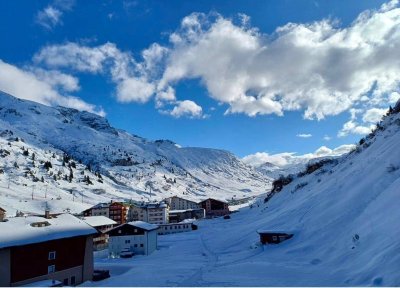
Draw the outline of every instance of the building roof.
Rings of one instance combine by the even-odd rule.
[[[184,210],[170,210],[169,213],[172,214],[177,213],[181,213],[193,211],[193,209],[188,209]]]
[[[61,281],[48,279],[46,280],[42,280],[34,282],[28,283],[30,284],[22,285],[22,287],[53,287],[57,285],[61,285],[62,283]]]
[[[6,210],[0,207],[0,210],[4,212],[6,212]]]
[[[278,230],[270,229],[268,230],[264,229],[260,229],[256,231],[258,232],[256,233],[261,234],[294,234],[294,231],[282,230]]]
[[[206,199],[205,199],[199,202],[200,203],[204,202],[208,200],[212,200],[220,202],[227,204],[229,203],[224,200],[217,199],[213,198],[208,198]]]
[[[188,202],[191,202],[197,204],[199,203],[194,200],[181,197],[180,197],[176,195],[172,196],[165,199],[178,198],[184,200]]]
[[[97,204],[92,207],[86,210],[94,209],[109,208],[110,203],[99,203]]]
[[[97,233],[95,229],[83,221],[70,214],[62,214],[54,218],[48,219],[43,217],[33,216],[9,218],[7,222],[0,222],[0,248],[4,248],[9,247],[25,245],[49,241],[63,238],[67,238],[79,236],[89,235]],[[35,223],[45,223],[50,225],[40,227],[35,227],[31,225]]]
[[[98,227],[102,226],[118,224],[115,221],[107,217],[103,216],[87,216],[89,217],[85,217],[81,219],[88,224],[93,227]]]
[[[149,231],[154,230],[159,228],[159,226],[154,224],[146,223],[148,222],[138,221],[133,221],[126,224]]]
[[[131,205],[144,209],[150,209],[163,208],[167,208],[167,204],[163,202],[159,202],[161,203],[147,203],[133,204]]]

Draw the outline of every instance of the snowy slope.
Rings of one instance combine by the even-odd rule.
[[[183,196],[190,199],[197,200],[209,197],[228,199],[252,196],[268,191],[271,186],[271,180],[243,163],[231,153],[221,150],[201,148],[183,148],[168,140],[150,141],[112,127],[105,118],[90,113],[62,107],[53,108],[29,101],[18,99],[0,91],[0,149],[4,149],[11,142],[10,155],[0,158],[0,167],[4,167],[4,173],[0,175],[0,186],[5,194],[4,187],[8,187],[7,179],[11,178],[14,185],[14,192],[10,193],[10,197],[19,200],[19,190],[25,191],[24,187],[32,186],[31,177],[26,178],[28,186],[19,187],[22,182],[13,177],[21,174],[26,165],[32,164],[20,155],[22,146],[30,147],[43,161],[49,161],[49,155],[57,154],[55,166],[61,165],[62,154],[67,153],[77,164],[80,160],[83,164],[78,173],[88,164],[93,172],[90,178],[95,177],[93,173],[102,173],[103,183],[96,182],[92,185],[82,184],[82,179],[78,179],[71,185],[65,181],[54,183],[47,178],[48,190],[63,191],[74,189],[80,194],[88,194],[86,203],[93,203],[107,199],[118,198],[144,200],[150,197],[155,201],[173,195]],[[18,156],[21,162],[15,174],[10,173],[12,164]],[[48,176],[39,166],[35,171],[37,177]],[[26,191],[20,195],[28,199],[31,194]],[[22,138],[25,143],[13,141],[17,137]],[[92,197],[96,192],[100,192],[101,197]],[[62,172],[62,177],[69,173],[67,169]],[[37,189],[43,190],[39,183]]]
[[[101,282],[87,284],[106,286],[118,285],[159,286],[400,286],[400,243],[398,239],[400,232],[400,211],[399,207],[400,191],[400,113],[386,117],[379,129],[353,152],[311,173],[295,179],[266,203],[261,198],[250,207],[232,215],[230,220],[219,219],[199,221],[199,230],[177,235],[160,236],[159,250],[147,257],[141,256],[127,260],[98,258],[95,266],[111,269],[112,278]],[[295,237],[278,245],[260,246],[257,229],[276,231],[281,230],[293,232]],[[158,277],[151,277],[156,270]]]

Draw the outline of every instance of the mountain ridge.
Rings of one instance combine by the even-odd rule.
[[[23,138],[28,149],[36,149],[36,154],[48,157],[43,151],[52,150],[60,161],[64,153],[75,161],[87,166],[96,174],[100,173],[114,189],[123,191],[124,197],[115,197],[120,198],[142,200],[145,195],[151,193],[152,200],[160,200],[165,197],[176,195],[196,200],[209,197],[220,198],[225,200],[253,196],[266,192],[270,189],[272,179],[264,176],[244,163],[233,154],[225,150],[195,147],[181,147],[170,140],[161,140],[151,141],[123,130],[112,127],[106,118],[87,112],[60,106],[50,107],[32,101],[19,99],[0,91],[0,133],[8,130],[14,133],[13,137]],[[9,136],[4,136],[1,148],[6,148]],[[19,144],[15,149],[16,156],[22,148]],[[38,174],[44,174],[40,169],[36,169]],[[77,189],[90,188],[90,186]],[[41,161],[47,161],[44,157]],[[63,175],[69,172],[65,171]]]

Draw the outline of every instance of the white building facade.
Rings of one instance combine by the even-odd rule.
[[[171,197],[165,199],[165,200],[171,210],[181,210],[196,209],[201,208],[199,203],[182,198],[181,198],[177,196],[173,196]]]
[[[126,223],[114,228],[108,232],[109,236],[109,256],[113,258],[119,258],[122,251],[130,251],[136,254],[148,255],[157,249],[157,231],[159,226],[141,221],[135,221]]]
[[[167,203],[162,202],[160,203],[150,203],[139,205],[131,205],[128,215],[128,219],[131,221],[142,221],[153,224],[165,224],[169,222],[168,219],[169,211]]]

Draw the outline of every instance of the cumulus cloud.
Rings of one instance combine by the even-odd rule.
[[[362,118],[363,122],[368,123],[375,123],[379,122],[382,118],[383,115],[387,113],[388,109],[383,109],[373,108],[366,111]]]
[[[349,27],[339,28],[334,22],[326,20],[307,24],[290,23],[277,29],[273,35],[263,35],[257,30],[241,23],[235,24],[233,20],[219,16],[195,13],[184,18],[178,31],[171,35],[171,45],[166,67],[160,83],[160,87],[191,78],[200,79],[215,100],[229,105],[228,113],[244,113],[250,115],[274,113],[281,116],[284,110],[304,110],[304,117],[320,119],[343,112],[367,97],[387,99],[387,94],[398,89],[399,57],[396,51],[400,51],[400,10],[394,1],[377,11],[368,11],[361,14]],[[370,97],[371,88],[374,92]]]
[[[77,91],[79,87],[78,79],[66,74],[56,71],[47,71],[30,68],[26,69],[22,69],[10,64],[4,62],[0,59],[0,90],[19,98],[30,100],[47,105],[62,105],[80,110],[84,110],[104,116],[105,114],[103,110],[91,104],[85,102],[78,98],[68,95],[61,94],[59,90],[68,92]]]
[[[375,127],[375,125],[372,125],[366,126],[358,123],[353,120],[350,120],[344,124],[342,128],[338,133],[338,137],[344,137],[350,134],[364,135],[370,133]]]
[[[55,0],[52,4],[39,11],[36,16],[36,22],[40,25],[49,30],[51,30],[58,25],[62,24],[62,17],[65,11],[67,11],[71,10],[73,6],[75,1],[73,0]]]
[[[198,105],[194,102],[190,100],[186,100],[182,101],[178,101],[176,106],[169,112],[168,113],[174,117],[177,118],[183,117],[183,116],[191,118],[201,118],[203,115],[202,107]]]
[[[271,154],[264,152],[259,152],[243,157],[242,160],[245,163],[254,167],[258,167],[266,163],[270,163],[279,167],[283,168],[288,165],[293,165],[303,163],[309,160],[321,157],[333,157],[342,155],[349,152],[356,147],[352,144],[345,144],[333,149],[323,146],[319,148],[314,152],[301,155],[296,155],[296,153],[287,152],[275,154]]]
[[[175,89],[179,83],[189,79],[197,79],[208,90],[208,95],[218,102],[227,106],[225,114],[242,113],[251,116],[270,114],[283,115],[285,111],[303,111],[305,119],[321,119],[355,108],[365,111],[392,103],[399,93],[400,55],[400,12],[397,1],[390,1],[379,9],[363,12],[347,27],[340,27],[338,22],[325,19],[311,23],[290,23],[278,28],[270,35],[263,34],[260,30],[250,25],[250,17],[242,14],[236,19],[226,18],[216,13],[193,13],[183,18],[178,29],[169,35],[169,43],[165,45],[154,43],[142,51],[138,60],[129,53],[120,51],[114,44],[110,43],[92,47],[71,43],[46,47],[35,56],[36,61],[50,67],[71,68],[87,73],[109,73],[116,86],[117,99],[124,102],[146,102],[154,97],[157,107],[162,107],[164,102],[175,102],[179,106]],[[349,119],[341,134],[357,133],[370,125],[358,124],[355,119]],[[131,91],[140,88],[144,91]]]
[[[312,134],[297,134],[296,137],[303,138],[308,138],[312,137]]]

